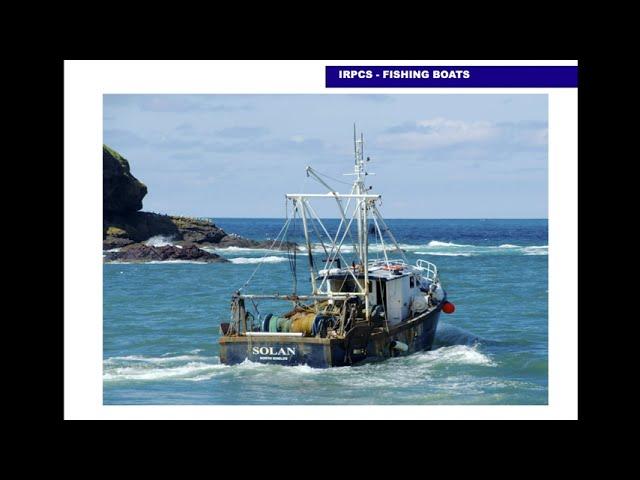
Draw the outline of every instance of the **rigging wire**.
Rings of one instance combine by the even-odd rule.
[[[290,269],[292,273],[293,281],[293,294],[296,295],[297,293],[297,244],[292,246],[290,244],[287,249],[288,251],[288,256]],[[295,217],[297,209],[293,209],[292,216],[294,223],[294,229],[295,227]]]
[[[317,237],[321,244],[321,246],[326,256],[327,254],[328,256],[328,252],[325,245],[323,238],[318,230],[316,223],[317,221],[313,215],[311,215],[310,218],[310,222],[313,229]]]
[[[328,175],[318,171],[314,168],[313,167],[313,171],[317,174],[321,176],[331,180],[335,182],[351,186],[352,184],[348,182],[346,182],[342,180],[337,179]]]
[[[286,232],[291,221],[289,218],[284,224],[280,231],[274,239],[271,245],[267,251],[260,260],[253,272],[248,279],[238,291],[242,291],[246,287],[247,287],[259,269],[263,264],[266,257],[274,247],[278,239],[283,232],[286,236]],[[282,246],[282,239],[281,244]]]

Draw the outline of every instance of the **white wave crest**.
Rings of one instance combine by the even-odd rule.
[[[547,255],[548,246],[523,246],[506,243],[497,246],[489,245],[474,245],[449,243],[433,240],[414,253],[420,255],[451,256],[451,257],[460,256],[499,255]]]
[[[450,242],[445,242],[433,240],[426,245],[429,247],[473,247],[473,245],[463,244],[458,244]]]
[[[205,357],[194,355],[187,355],[167,356],[166,354],[160,357],[147,357],[140,355],[119,356],[106,358],[103,362],[103,365],[120,365],[133,363],[164,364],[185,361],[197,361],[207,359]]]
[[[232,246],[222,248],[210,247],[200,247],[204,250],[214,253],[236,252],[259,253],[278,251],[281,251],[277,249],[259,248],[238,247]]]
[[[237,380],[241,376],[243,381],[258,386],[262,385],[266,387],[270,385],[291,386],[299,385],[302,377],[307,382],[321,386],[330,383],[347,387],[369,389],[373,387],[403,387],[427,381],[434,375],[441,375],[449,365],[466,365],[484,367],[496,367],[497,363],[489,356],[481,352],[478,345],[457,345],[445,346],[427,352],[423,352],[356,367],[339,367],[327,369],[313,368],[307,365],[290,366],[254,363],[248,360],[236,365],[228,366],[221,364],[218,357],[210,357],[191,354],[179,354],[172,356],[151,357],[140,355],[133,355],[108,358],[104,360],[103,382],[108,383],[182,381],[199,382],[222,376]]]
[[[457,257],[467,257],[474,256],[474,254],[470,253],[458,253],[436,252],[426,252],[416,251],[415,254],[420,255],[444,256]]]
[[[418,358],[420,362],[435,364],[460,364],[481,365],[495,367],[496,363],[488,356],[479,351],[477,346],[459,345],[453,345],[439,348],[420,354]]]
[[[107,382],[124,381],[141,381],[172,379],[180,379],[194,381],[201,381],[212,377],[215,372],[225,366],[221,365],[216,365],[200,362],[190,362],[185,365],[165,368],[125,367],[115,368],[105,372],[102,379]]]
[[[548,255],[548,246],[530,246],[523,248],[523,250],[525,255]]]
[[[226,366],[219,363],[218,357],[206,357],[194,355],[186,355],[151,357],[138,355],[125,356],[108,358],[103,361],[103,382],[146,381],[168,380],[170,379],[192,381],[202,381],[210,378]]]
[[[246,264],[269,263],[279,263],[288,261],[287,257],[271,256],[267,256],[265,257],[244,257],[228,258],[229,261],[235,264]]]
[[[163,246],[172,245],[173,237],[171,236],[157,235],[152,237],[145,241],[145,245],[150,246],[159,247]]]
[[[197,261],[193,260],[174,260],[152,261],[130,261],[114,260],[106,262],[107,264],[126,265],[154,265],[177,264],[190,264],[207,265],[208,262]]]

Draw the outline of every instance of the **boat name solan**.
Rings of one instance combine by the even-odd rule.
[[[253,355],[269,355],[273,356],[294,355],[296,354],[295,348],[289,347],[285,348],[283,347],[279,348],[275,347],[261,347],[253,346],[252,351]]]

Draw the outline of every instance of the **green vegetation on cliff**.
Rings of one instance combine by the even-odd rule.
[[[153,255],[160,255],[157,250],[133,245],[159,235],[165,236],[182,245],[214,245],[222,247],[235,246],[241,247],[266,248],[273,242],[251,240],[235,235],[229,235],[210,220],[183,216],[172,216],[142,211],[142,200],[147,192],[147,187],[131,174],[129,162],[118,152],[103,144],[103,250],[126,247],[127,255],[131,256],[133,251],[142,258],[154,258]],[[162,254],[185,257],[187,253],[192,257],[211,258],[194,250],[183,250],[181,254],[179,249],[164,249]]]
[[[120,154],[106,145],[103,145],[103,208],[105,212],[121,214],[125,214],[135,212],[141,210],[143,205],[142,201],[147,192],[147,187],[135,177],[131,174],[129,162]]]

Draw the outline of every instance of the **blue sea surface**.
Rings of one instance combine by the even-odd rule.
[[[215,251],[232,261],[224,264],[168,263],[134,264],[116,263],[104,264],[104,299],[103,404],[548,404],[548,220],[386,220],[411,264],[420,258],[436,263],[449,298],[456,306],[455,314],[441,315],[434,350],[360,366],[320,370],[304,366],[289,367],[248,363],[227,367],[218,361],[219,324],[229,320],[230,295],[244,284],[265,257],[247,291],[289,293],[292,288],[291,266],[286,252],[233,248]],[[214,222],[227,231],[256,239],[274,239],[282,227],[283,219],[218,219]],[[304,253],[297,254],[298,293],[309,292],[310,284]],[[257,305],[261,314],[290,310],[290,303],[268,301]],[[291,240],[302,243],[301,227],[291,228]],[[328,220],[329,231],[337,225],[336,220]],[[373,242],[370,257],[380,250]]]

